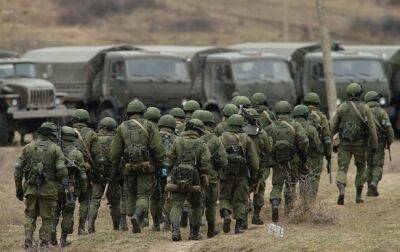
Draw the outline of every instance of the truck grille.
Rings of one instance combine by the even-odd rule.
[[[54,92],[53,90],[40,89],[36,90],[31,90],[30,95],[30,104],[27,105],[32,109],[37,109],[54,107],[55,103],[55,97]]]

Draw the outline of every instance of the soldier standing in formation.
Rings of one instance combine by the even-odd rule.
[[[271,111],[268,108],[268,103],[266,97],[263,93],[256,93],[254,94],[253,94],[250,100],[251,100],[251,106],[257,111],[259,115],[259,119],[260,127],[264,129],[269,126],[272,122],[276,120],[275,114]]]
[[[214,132],[217,137],[221,136],[227,126],[227,122],[229,117],[234,114],[237,114],[239,109],[238,108],[236,105],[232,104],[229,104],[225,105],[222,111],[223,117],[221,122],[215,127]]]
[[[42,220],[42,225],[39,231],[40,244],[40,248],[46,250],[51,239],[51,234],[52,226],[54,222],[58,196],[58,189],[57,185],[62,183],[62,182],[68,174],[65,164],[65,159],[61,149],[54,142],[57,138],[57,125],[47,122],[41,125],[37,132],[37,138],[23,148],[22,154],[17,160],[15,166],[15,177],[16,195],[19,200],[23,201],[25,196],[25,240],[24,247],[28,250],[32,250],[33,244],[33,234],[36,228],[36,221],[39,216]]]
[[[184,131],[185,127],[185,112],[180,108],[172,108],[169,112],[169,114],[173,116],[176,120],[176,133],[179,135]]]
[[[354,156],[357,171],[355,183],[356,189],[356,203],[363,203],[362,192],[365,181],[366,152],[367,148],[371,148],[373,152],[377,151],[378,143],[375,123],[370,108],[361,100],[362,88],[358,83],[352,83],[347,86],[346,92],[348,96],[348,100],[342,103],[338,108],[332,123],[332,134],[334,135],[338,132],[340,143],[338,149],[338,168],[336,180],[339,191],[339,194],[337,202],[338,205],[344,205],[345,189],[347,182],[347,172],[352,157]]]

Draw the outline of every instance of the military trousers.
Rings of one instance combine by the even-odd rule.
[[[319,155],[309,155],[306,163],[307,169],[300,172],[299,175],[299,192],[300,196],[305,203],[309,203],[315,200],[318,192],[320,177],[322,169],[323,161],[323,156]]]
[[[90,218],[96,219],[101,202],[103,196],[105,192],[109,207],[110,211],[110,215],[112,219],[113,223],[118,223],[121,215],[120,207],[121,191],[120,185],[117,181],[113,181],[109,183],[107,193],[105,191],[106,187],[106,182],[94,182],[92,190],[92,199],[89,214]]]
[[[248,202],[249,198],[249,185],[248,178],[246,177],[226,176],[221,182],[221,190],[219,198],[220,200],[220,211],[227,210],[233,214],[233,218],[237,220],[243,220],[244,216],[246,216],[246,206]]]
[[[39,231],[39,238],[44,241],[49,242],[53,223],[54,223],[56,206],[57,206],[57,200],[55,199],[44,198],[36,197],[31,195],[27,195],[25,202],[25,222],[24,226],[25,232],[33,234],[36,228],[36,221],[39,216],[42,221],[42,225]]]
[[[336,179],[337,183],[347,184],[347,174],[349,165],[352,158],[354,155],[354,162],[357,170],[355,182],[355,187],[362,187],[365,182],[365,178],[366,156],[366,146],[360,145],[340,145],[338,149],[338,169]]]
[[[268,178],[269,177],[271,168],[269,166],[268,168],[264,168],[262,171],[261,177],[259,182],[260,182],[258,193],[255,193],[253,197],[253,206],[255,207],[262,208],[264,205],[265,201],[264,199],[266,187],[266,181]]]
[[[374,182],[378,184],[382,178],[384,162],[385,160],[385,145],[381,143],[380,143],[377,150],[374,152],[370,149],[367,150],[367,162],[366,177],[366,181],[369,183]]]
[[[86,193],[87,191],[87,197],[85,200],[81,201],[79,201],[80,205],[79,206],[79,222],[81,223],[85,223],[87,219],[89,211],[90,204],[92,195],[92,185],[89,183],[88,182]]]
[[[206,219],[208,223],[215,223],[216,208],[216,204],[218,199],[218,184],[216,183],[212,183],[210,182],[208,186],[205,190],[205,196],[204,201],[205,213]]]
[[[165,191],[165,186],[167,182],[165,177],[164,179],[158,179],[159,181],[157,182],[153,192],[151,196],[150,211],[153,217],[157,217],[159,221],[162,215],[167,195]]]
[[[182,212],[185,200],[189,202],[191,209],[191,224],[194,226],[201,226],[202,208],[202,197],[201,193],[197,192],[172,192],[171,195],[171,203],[172,207],[169,215],[171,223],[180,223],[181,219]]]
[[[155,177],[154,173],[137,173],[139,174],[129,175],[125,176],[124,181],[126,185],[128,194],[127,192],[126,208],[128,216],[132,217],[136,209],[140,209],[144,213],[148,213],[149,208],[150,198],[154,190],[155,186]]]
[[[56,228],[59,222],[60,217],[62,217],[61,226],[61,228],[64,233],[71,234],[73,233],[75,204],[76,205],[75,201],[73,202],[68,202],[68,204],[67,205],[65,194],[64,192],[60,193],[59,192],[59,196],[55,212],[55,218],[54,223],[52,228],[52,232],[56,233]]]
[[[121,185],[120,183],[121,191],[120,208],[120,214],[126,216],[127,214],[127,204],[128,192],[128,188],[125,182],[124,181]]]

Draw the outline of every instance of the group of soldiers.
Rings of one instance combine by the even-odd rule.
[[[230,233],[232,219],[235,219],[234,234],[244,233],[250,211],[252,224],[263,225],[260,215],[263,206],[267,180],[272,170],[272,189],[269,196],[273,222],[278,222],[282,191],[284,196],[284,214],[289,214],[293,209],[298,194],[302,208],[308,209],[316,199],[324,160],[330,165],[333,150],[338,153],[338,168],[336,180],[339,191],[337,204],[344,205],[347,172],[350,161],[354,155],[357,170],[356,183],[356,203],[362,203],[363,184],[368,183],[368,196],[378,196],[378,184],[382,177],[385,151],[393,141],[394,135],[388,116],[379,103],[381,95],[373,91],[367,93],[362,101],[362,87],[356,83],[350,83],[347,88],[348,99],[340,104],[331,125],[325,115],[319,110],[320,98],[316,93],[308,93],[301,104],[293,108],[287,101],[279,101],[275,106],[274,111],[270,111],[264,94],[256,93],[250,98],[236,95],[222,110],[223,120],[216,125],[214,114],[201,108],[198,102],[191,100],[184,103],[183,108],[174,108],[164,115],[156,108],[147,106],[135,99],[127,105],[126,120],[118,126],[114,119],[107,117],[101,120],[96,132],[89,127],[89,112],[77,108],[72,117],[72,127],[60,127],[50,122],[43,123],[38,130],[35,139],[25,147],[15,166],[16,197],[22,201],[25,197],[25,249],[32,249],[37,217],[41,217],[42,223],[39,234],[41,248],[47,248],[49,244],[57,245],[57,224],[62,217],[60,246],[68,246],[67,236],[73,232],[75,204],[79,202],[78,234],[94,233],[97,214],[103,198],[107,198],[114,230],[128,231],[127,216],[131,219],[132,233],[140,233],[151,215],[153,222],[153,230],[158,231],[163,222],[163,230],[171,230],[173,242],[181,240],[180,228],[189,226],[191,240],[203,239],[200,230],[204,214],[207,222],[207,237],[211,238],[219,233],[215,223],[218,202],[224,233]]]

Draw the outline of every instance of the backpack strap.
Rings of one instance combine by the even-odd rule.
[[[352,107],[355,111],[357,115],[360,119],[362,122],[362,123],[366,124],[366,122],[362,115],[361,114],[361,113],[352,100],[351,102],[350,100],[350,103]]]
[[[287,122],[283,120],[280,120],[280,122],[281,122],[290,128],[293,133],[295,134],[296,132],[293,126]]]
[[[321,117],[318,115],[319,114],[314,111],[311,111],[312,114],[317,118],[319,123],[321,122]]]
[[[93,166],[95,165],[94,161],[91,155],[90,151],[88,147],[84,141],[80,133],[77,129],[74,129],[75,133],[77,134],[78,138],[82,145],[83,145],[88,157],[91,164]]]
[[[376,125],[381,131],[385,131],[381,124],[379,123],[375,117],[374,115],[373,118],[373,119]]]
[[[264,110],[263,112],[266,116],[270,123],[274,122],[273,121],[267,111]]]
[[[148,132],[141,123],[137,120],[132,118],[131,121],[135,123],[137,125],[145,132],[148,137],[149,135],[149,133]]]
[[[241,148],[243,152],[243,155],[246,155],[246,153],[243,145],[240,140],[239,136],[235,133],[233,133],[233,134],[237,140],[239,145]]]

